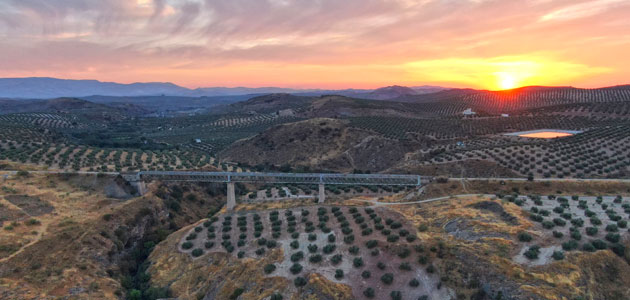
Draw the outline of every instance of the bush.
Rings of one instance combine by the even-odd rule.
[[[429,259],[428,258],[428,257],[424,255],[420,255],[422,256],[419,256],[418,261],[419,264],[423,265],[427,264]]]
[[[382,282],[388,285],[392,283],[394,279],[394,275],[391,273],[387,273],[383,275],[382,274],[381,278],[380,278]]]
[[[358,257],[353,259],[353,265],[355,268],[359,268],[363,266],[364,264],[363,260],[361,260],[363,259]]]
[[[519,241],[524,242],[530,242],[532,240],[532,236],[529,234],[525,232],[520,232],[518,235],[518,237]]]
[[[621,257],[624,257],[625,255],[625,246],[622,245],[617,243],[615,243],[611,245],[610,248],[614,253]]]
[[[419,286],[419,282],[418,280],[414,278],[415,279],[413,279],[409,282],[409,286],[413,287],[417,287]]]
[[[594,252],[596,250],[594,246],[590,243],[585,243],[584,245],[583,243],[582,249],[583,251],[590,252]]]
[[[307,280],[305,278],[301,277],[296,277],[294,280],[294,285],[297,287],[301,287],[306,285],[307,284]]]
[[[399,265],[399,269],[405,271],[410,271],[411,269],[411,267],[409,263],[408,262],[404,262]]]
[[[299,263],[294,263],[290,268],[290,272],[293,274],[297,274],[301,272],[303,268]]]
[[[373,298],[375,296],[375,292],[373,288],[367,288],[367,289],[363,291],[364,296],[368,298]]]
[[[299,242],[295,240],[290,243],[291,248],[295,249],[299,248]]]
[[[391,299],[394,300],[400,300],[402,299],[402,295],[400,291],[392,291],[390,294]]]
[[[327,237],[329,243],[333,243],[337,240],[336,239],[335,235],[331,234]]]
[[[593,240],[591,243],[595,249],[602,250],[607,249],[607,243],[599,239],[595,239],[597,240]]]
[[[563,243],[562,246],[563,250],[567,251],[571,251],[577,249],[578,247],[578,245],[577,241],[573,240],[570,240],[570,241]]]
[[[587,235],[592,236],[597,234],[598,232],[598,228],[594,227],[587,227],[585,230]]]
[[[335,278],[338,279],[342,279],[344,277],[344,273],[343,270],[339,269],[336,269],[335,272]]]
[[[302,250],[291,255],[291,258],[290,258],[292,262],[297,262],[303,259],[304,257],[304,252],[303,254]]]
[[[339,264],[342,260],[342,255],[338,254],[333,256],[332,255],[331,260],[332,264],[336,265]]]
[[[554,251],[552,255],[552,258],[555,260],[563,260],[565,257],[563,252],[561,251]]]
[[[276,270],[276,266],[273,264],[268,264],[264,266],[264,272],[267,274],[269,274],[275,271]]]
[[[184,242],[182,245],[182,249],[186,249],[185,250],[189,249],[193,247],[193,243],[186,241],[188,242]]]
[[[606,226],[606,231],[611,232],[617,232],[618,230],[618,228],[616,224],[610,224]]]
[[[612,243],[618,243],[620,240],[620,235],[615,233],[608,233],[607,235],[606,233],[605,239]]]
[[[194,257],[198,257],[202,255],[203,255],[204,251],[202,249],[198,248],[197,248],[192,251],[193,258]]]
[[[283,300],[283,296],[282,295],[278,293],[275,293],[271,295],[270,300]]]
[[[314,255],[313,255],[309,257],[309,262],[314,263],[318,263],[322,261],[322,256],[318,254]]]

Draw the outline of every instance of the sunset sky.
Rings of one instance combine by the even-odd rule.
[[[0,77],[22,77],[41,76],[123,82],[169,81],[186,87],[229,86],[270,86],[312,88],[371,88],[389,85],[436,85],[496,89],[530,85],[570,85],[580,87],[596,87],[630,83],[630,0],[274,0],[0,0]]]

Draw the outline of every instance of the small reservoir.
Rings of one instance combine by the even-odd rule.
[[[542,129],[538,130],[524,131],[519,132],[507,133],[504,135],[513,136],[517,136],[527,138],[532,138],[549,139],[572,136],[576,134],[582,133],[582,131],[568,130],[546,129]]]

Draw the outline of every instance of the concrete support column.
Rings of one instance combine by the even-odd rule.
[[[325,201],[325,189],[324,184],[319,184],[319,195],[318,202],[320,203],[324,203]]]
[[[233,210],[236,205],[235,192],[235,187],[233,182],[228,182],[227,185],[227,210],[229,211]]]

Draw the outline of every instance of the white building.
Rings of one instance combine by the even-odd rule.
[[[472,112],[472,108],[469,108],[467,109],[462,112],[464,116],[465,115],[467,116],[470,115],[474,115],[477,113],[473,111]]]

